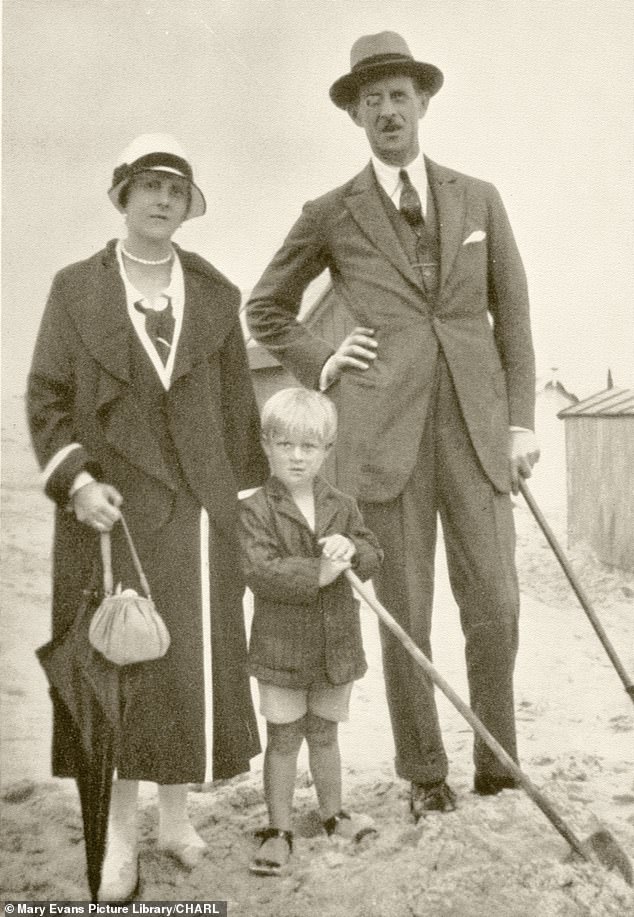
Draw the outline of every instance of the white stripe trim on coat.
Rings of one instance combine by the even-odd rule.
[[[200,555],[201,589],[202,638],[204,688],[204,723],[205,745],[205,773],[204,782],[211,782],[213,778],[213,696],[211,622],[209,548],[209,517],[205,508],[201,508],[200,525]]]
[[[49,479],[55,471],[63,462],[71,452],[83,447],[80,443],[72,443],[57,451],[49,461],[41,473],[41,480],[43,487],[47,484]]]

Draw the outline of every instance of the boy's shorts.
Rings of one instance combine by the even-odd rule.
[[[340,685],[316,685],[296,689],[276,686],[258,681],[260,704],[260,712],[268,722],[275,724],[284,724],[294,722],[310,712],[327,720],[338,722],[346,721],[349,716],[349,704],[353,682]]]

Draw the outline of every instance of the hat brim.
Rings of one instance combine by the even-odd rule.
[[[393,74],[401,74],[412,77],[418,84],[422,90],[432,95],[436,94],[443,85],[444,77],[441,71],[434,65],[422,62],[404,60],[388,62],[383,61],[362,66],[337,80],[330,89],[329,94],[332,101],[337,107],[346,110],[355,102],[359,89],[364,83]]]
[[[169,175],[177,174],[182,178],[189,182],[191,193],[191,197],[190,206],[185,217],[186,220],[201,216],[206,212],[206,202],[202,192],[195,183],[175,170],[164,168],[152,168],[141,170],[138,174],[142,171],[157,171]],[[134,176],[132,176],[112,186],[107,193],[109,198],[117,210],[121,213],[125,213],[125,208],[120,204],[119,197],[121,192],[126,184],[130,182]]]

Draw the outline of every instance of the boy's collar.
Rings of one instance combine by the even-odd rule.
[[[270,475],[266,483],[267,490],[278,496],[286,496],[292,499],[292,495],[290,491],[284,483],[274,475]],[[313,492],[316,496],[321,494],[325,491],[330,489],[327,482],[319,473],[313,480]]]

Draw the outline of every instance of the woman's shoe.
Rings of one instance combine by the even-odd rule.
[[[139,859],[136,847],[114,842],[108,844],[102,868],[101,879],[98,895],[98,902],[106,903],[126,902],[132,900],[138,890],[139,874]]]
[[[178,861],[180,865],[189,870],[193,869],[201,862],[207,849],[207,845],[204,840],[200,837],[192,826],[189,827],[192,829],[180,837],[158,839],[158,850],[171,856]]]
[[[279,876],[283,867],[287,864],[293,849],[293,833],[289,831],[269,827],[256,832],[255,837],[261,840],[261,845],[248,870],[257,875],[269,876]]]

